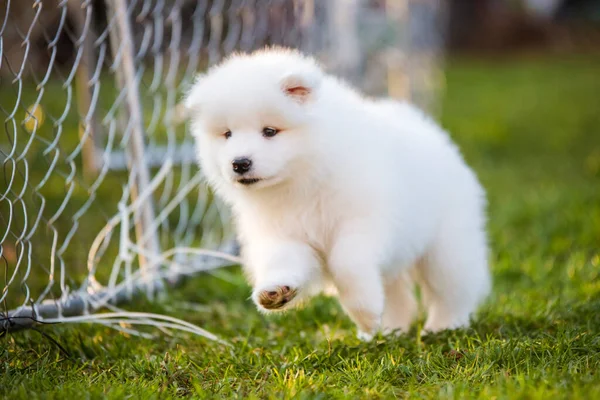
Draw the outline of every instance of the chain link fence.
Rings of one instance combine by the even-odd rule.
[[[317,56],[325,66],[371,94],[410,98],[429,110],[434,106],[443,36],[443,6],[438,0],[41,0],[0,0],[0,137],[0,333],[30,327],[39,322],[95,322],[134,334],[148,335],[136,325],[187,331],[217,339],[201,328],[168,316],[122,310],[134,296],[142,294],[155,300],[165,286],[178,283],[183,277],[239,262],[227,210],[214,199],[209,189],[204,186],[195,162],[193,146],[179,102],[195,75],[234,51],[249,51],[268,45],[292,46]]]

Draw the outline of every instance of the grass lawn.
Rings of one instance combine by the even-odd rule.
[[[128,336],[103,327],[86,325],[45,326],[40,328],[67,349],[69,358],[37,331],[20,332],[0,339],[0,396],[10,399],[29,398],[163,398],[180,396],[261,398],[284,397],[313,398],[459,398],[600,399],[600,60],[596,58],[547,58],[505,61],[449,61],[442,119],[489,191],[489,207],[494,293],[475,318],[473,328],[418,338],[417,328],[401,338],[381,338],[368,344],[357,341],[352,325],[334,301],[319,297],[306,309],[276,318],[262,317],[248,300],[249,290],[237,269],[222,270],[222,276],[200,276],[172,293],[168,302],[160,305],[139,302],[134,309],[169,313],[204,327],[233,343],[232,349],[191,335],[180,334],[154,341]],[[199,305],[193,311],[182,306],[184,301]]]

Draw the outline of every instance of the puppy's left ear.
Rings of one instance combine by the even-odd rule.
[[[281,88],[285,95],[299,103],[304,104],[314,99],[315,94],[321,83],[321,77],[319,73],[315,71],[306,71],[304,72],[287,74],[281,81]]]

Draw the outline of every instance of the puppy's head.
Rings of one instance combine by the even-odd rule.
[[[192,133],[197,140],[199,160],[202,168],[210,183],[236,190],[260,190],[291,181],[302,174],[309,162],[312,144],[310,132],[312,107],[317,99],[323,73],[313,60],[291,50],[279,49],[269,49],[246,55],[235,55],[198,78],[185,99],[185,105],[192,122]]]

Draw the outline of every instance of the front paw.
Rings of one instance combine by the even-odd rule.
[[[257,290],[253,296],[255,301],[258,306],[270,311],[281,310],[284,306],[290,302],[296,297],[298,290],[287,285],[275,286],[264,289]]]

